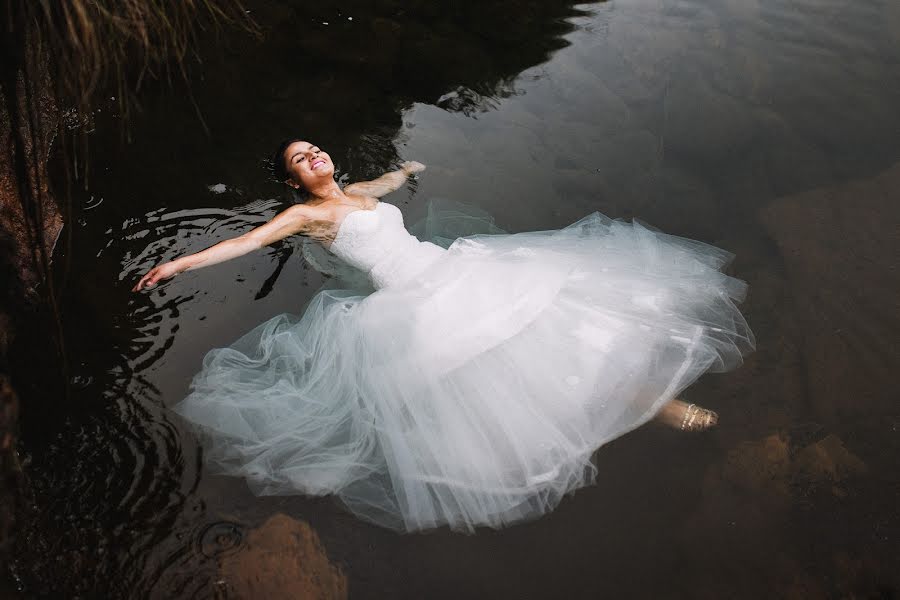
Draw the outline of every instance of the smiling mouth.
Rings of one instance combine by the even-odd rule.
[[[325,161],[321,159],[317,159],[319,160],[314,161],[311,166],[311,169],[314,170],[325,164]]]

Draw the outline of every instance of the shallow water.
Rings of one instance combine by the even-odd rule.
[[[130,123],[131,144],[123,144],[114,102],[98,106],[89,190],[79,193],[72,253],[56,260],[68,265],[65,316],[72,385],[71,401],[26,415],[23,447],[35,495],[35,516],[14,571],[25,595],[183,598],[268,596],[278,573],[246,558],[268,529],[254,530],[279,512],[312,526],[330,563],[342,570],[351,597],[895,597],[900,595],[900,412],[891,378],[899,363],[900,110],[900,4],[889,0],[849,3],[826,0],[627,1],[598,4],[483,0],[475,11],[462,3],[403,0],[316,5],[258,0],[246,3],[264,30],[262,41],[231,33],[222,52],[209,39],[191,73],[192,99],[181,89],[148,89]],[[744,308],[760,347],[737,372],[704,377],[686,396],[721,413],[717,431],[694,438],[649,426],[600,449],[598,486],[575,493],[551,516],[499,532],[399,536],[359,522],[326,499],[252,497],[242,481],[204,474],[195,436],[165,408],[181,399],[206,350],[229,343],[258,322],[280,312],[298,312],[322,282],[290,241],[224,265],[183,275],[149,294],[129,294],[137,276],[159,260],[197,250],[265,221],[290,201],[260,164],[280,138],[299,133],[330,150],[344,181],[375,175],[402,159],[421,160],[430,169],[389,198],[414,222],[432,198],[449,198],[479,205],[510,231],[561,227],[596,209],[612,217],[635,217],[666,231],[716,244],[738,254],[731,272],[751,284]],[[296,591],[319,585],[312,580],[284,576]]]

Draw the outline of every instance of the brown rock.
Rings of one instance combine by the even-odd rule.
[[[779,247],[787,272],[787,281],[792,303],[791,317],[797,323],[813,411],[820,420],[831,423],[862,414],[873,416],[895,414],[897,404],[896,371],[900,359],[900,271],[897,267],[897,252],[900,247],[900,167],[900,163],[871,179],[811,191],[779,199],[762,213],[762,221]]]
[[[866,464],[858,457],[845,448],[841,440],[835,434],[831,434],[820,441],[805,447],[797,453],[793,467],[794,472],[799,477],[817,483],[823,483],[828,482],[839,483],[850,476],[864,474],[867,470]],[[836,495],[841,496],[840,491]]]
[[[790,481],[791,463],[789,441],[777,433],[758,441],[741,443],[738,447],[728,453],[722,471],[723,478],[734,485],[756,494],[774,504],[780,504],[790,499]]]
[[[342,599],[347,597],[347,581],[340,568],[330,563],[316,533],[307,523],[295,520],[283,514],[276,514],[259,527],[248,534],[241,550],[224,558],[220,567],[221,584],[227,592],[227,597],[303,600],[323,600]]]

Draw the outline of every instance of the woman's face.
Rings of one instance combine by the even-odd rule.
[[[289,176],[287,183],[296,188],[302,187],[309,190],[314,188],[316,183],[324,178],[331,179],[334,174],[334,166],[329,155],[318,147],[306,141],[297,141],[289,145],[283,154],[286,170]]]

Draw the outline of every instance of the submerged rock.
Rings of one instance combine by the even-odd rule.
[[[791,454],[789,440],[777,433],[758,441],[744,442],[728,453],[722,468],[722,478],[726,481],[756,495],[760,499],[771,505],[782,505],[789,501],[791,496],[790,482],[791,466]]]
[[[743,494],[769,508],[782,510],[786,509],[797,499],[827,488],[837,498],[845,498],[847,493],[839,484],[852,477],[867,474],[868,468],[863,460],[846,448],[842,440],[836,434],[830,434],[816,442],[801,447],[795,446],[785,434],[774,434],[760,440],[743,442],[727,454],[718,472],[708,483],[712,486],[709,491],[719,488],[724,483],[737,489]]]
[[[347,597],[347,581],[340,568],[330,563],[317,534],[307,523],[293,519],[283,514],[276,514],[259,527],[248,533],[239,551],[225,556],[221,563],[219,585],[224,587],[228,597],[302,600],[323,600],[342,599]]]
[[[900,271],[897,267],[897,252],[900,242],[900,162],[873,178],[805,192],[779,199],[761,213],[762,221],[779,249],[786,269],[791,318],[798,329],[813,413],[821,422],[835,424],[862,414],[883,416],[897,414],[896,365],[900,363],[900,298],[896,293],[900,286]]]
[[[850,476],[864,474],[868,470],[866,464],[858,457],[846,448],[840,438],[832,433],[821,440],[807,446],[798,452],[794,464],[794,471],[797,476],[814,483],[839,483]]]

